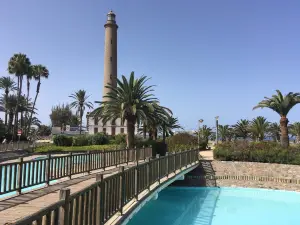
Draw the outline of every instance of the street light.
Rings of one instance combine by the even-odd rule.
[[[217,116],[215,117],[216,121],[216,146],[218,143],[218,122],[219,116]]]
[[[200,128],[201,122],[202,124],[204,120],[202,119],[201,119],[197,122],[199,122],[198,133],[198,148],[200,151]]]

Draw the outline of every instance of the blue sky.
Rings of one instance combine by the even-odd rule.
[[[204,119],[204,124],[214,126],[214,116],[220,115],[220,124],[232,124],[242,118],[250,119],[259,115],[267,117],[271,121],[279,121],[278,115],[268,109],[252,111],[253,106],[265,96],[270,96],[278,89],[285,93],[290,92],[300,92],[300,33],[299,29],[300,19],[300,1],[258,0],[247,1],[235,0],[219,1],[179,0],[143,0],[104,0],[0,0],[0,75],[7,75],[7,62],[13,54],[19,52],[26,53],[34,64],[45,64],[50,72],[49,80],[42,81],[41,92],[37,104],[39,111],[39,117],[43,123],[50,124],[49,114],[53,105],[70,101],[68,97],[71,93],[79,89],[86,89],[91,96],[90,101],[100,100],[103,86],[104,25],[107,13],[111,8],[116,12],[118,27],[118,76],[129,75],[132,70],[137,74],[152,77],[149,84],[157,84],[155,95],[161,100],[161,104],[171,108],[186,129],[196,129],[198,119]],[[300,106],[296,106],[289,114],[290,122],[300,120]],[[34,94],[36,83],[31,93]]]

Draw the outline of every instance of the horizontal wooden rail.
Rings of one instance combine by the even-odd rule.
[[[15,223],[17,225],[42,225],[51,224],[70,225],[68,224],[77,225],[87,224],[92,225],[104,225],[111,217],[117,213],[123,214],[123,207],[133,199],[138,199],[138,195],[148,188],[153,184],[176,170],[180,169],[198,161],[199,150],[189,150],[177,153],[169,154],[163,157],[158,156],[153,159],[149,158],[143,163],[125,170],[123,165],[118,173],[103,179],[103,174],[97,174],[95,183],[84,189],[71,195],[69,189],[60,190],[60,197],[58,202],[47,207],[34,214],[20,220]]]
[[[10,163],[0,164],[0,195],[15,191],[20,194],[22,189],[44,184],[47,185],[52,181],[67,177],[71,178],[72,175],[84,173],[89,173],[94,170],[103,169],[109,167],[131,162],[138,160],[144,160],[148,157],[152,156],[152,148],[143,148],[139,149],[133,148],[135,149],[128,149],[108,151],[107,150],[101,151],[92,151],[85,153],[72,154],[72,153],[61,156],[57,156],[49,154],[45,157],[38,159],[28,161],[24,161],[22,157],[18,162]]]

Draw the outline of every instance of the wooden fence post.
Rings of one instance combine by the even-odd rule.
[[[23,161],[23,157],[20,157],[19,159],[19,163],[17,169],[18,167],[17,175],[18,173],[18,194],[21,194],[22,184],[22,175]],[[4,184],[6,185],[5,182]]]
[[[150,192],[150,162],[151,158],[149,157],[146,158],[146,164],[147,162],[146,167],[146,175],[147,177],[146,176],[148,189]]]
[[[59,214],[59,225],[65,225],[69,224],[69,219],[70,221],[69,215],[69,211],[70,205],[69,201],[70,193],[70,189],[61,189],[59,195],[59,199],[65,201],[64,205],[61,208]]]
[[[135,188],[135,196],[136,200],[138,200],[139,188],[139,175],[138,171],[139,167],[138,165],[138,161],[136,162],[135,171],[135,179],[134,177],[135,181],[135,186],[134,184]]]
[[[91,171],[91,152],[89,151],[86,153],[88,154],[87,157],[87,168],[88,166],[87,171],[89,175]]]
[[[96,196],[99,196],[96,201],[97,201],[96,221],[96,224],[104,224],[104,220],[105,204],[105,187],[104,178],[103,174],[96,174],[96,182],[100,182],[100,184],[101,185],[97,186],[97,191],[98,195]]]
[[[46,176],[45,178],[46,182],[46,186],[49,186],[51,176],[50,172],[51,173],[50,167],[51,165],[51,154],[49,154],[47,155],[46,168],[46,172],[45,176]]]
[[[156,158],[158,158],[158,182],[160,185],[161,174],[160,169],[161,165],[159,164],[161,164],[160,155],[158,154],[156,154]]]
[[[174,155],[174,172],[176,175],[176,162],[177,152],[175,150]]]
[[[103,151],[103,169],[105,172],[106,164],[106,154],[104,149]]]
[[[146,161],[146,157],[145,146],[143,144],[143,157],[144,161]]]
[[[73,162],[73,154],[71,151],[69,154],[69,178],[70,180],[73,172],[73,165],[74,167]]]
[[[166,174],[168,175],[166,175],[168,179],[169,173],[169,158],[168,153],[167,151],[165,155],[166,159]]]
[[[139,156],[137,147],[136,146],[134,147],[135,153],[135,161],[138,162],[139,160]]]
[[[120,179],[120,197],[121,195],[120,202],[120,214],[123,215],[124,198],[125,196],[125,177],[124,170],[125,170],[124,166],[120,166],[122,167],[119,167]]]

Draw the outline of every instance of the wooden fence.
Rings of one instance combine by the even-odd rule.
[[[140,164],[125,170],[123,165],[118,173],[103,179],[103,174],[97,174],[95,183],[84,189],[71,195],[69,189],[62,189],[60,192],[59,201],[43,209],[36,213],[16,222],[15,225],[46,225],[50,224],[71,225],[104,225],[112,216],[118,212],[122,214],[124,206],[133,199],[138,199],[138,195],[146,189],[150,190],[150,186],[156,182],[159,182],[161,178],[165,177],[179,169],[190,164],[198,161],[198,150],[189,150],[187,151],[171,154],[153,159],[148,158],[145,163]]]
[[[88,173],[93,170],[104,169],[107,167],[116,166],[120,164],[127,163],[139,160],[144,160],[148,157],[152,156],[152,148],[142,148],[140,149],[130,149],[107,151],[93,151],[85,153],[73,154],[72,153],[61,156],[54,156],[50,154],[39,159],[27,161],[23,161],[23,158],[20,158],[19,162],[0,164],[0,195],[15,191],[21,194],[22,189],[43,184],[49,185],[49,182],[52,181],[67,177],[71,178],[72,175],[83,173]]]

